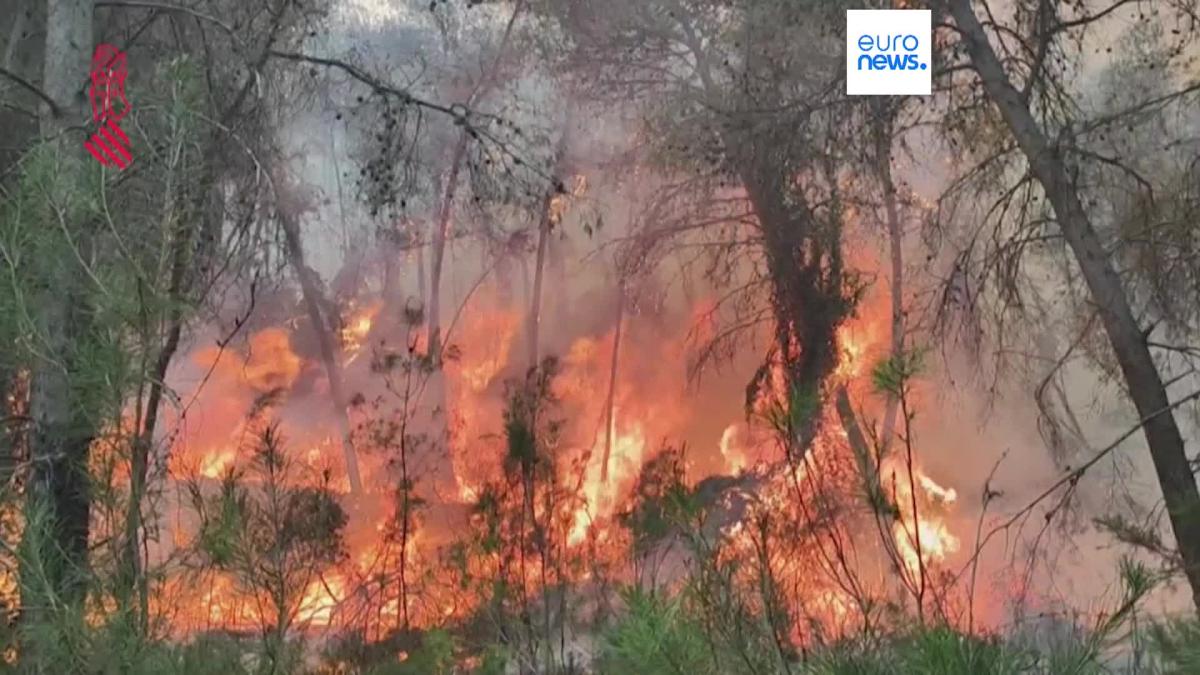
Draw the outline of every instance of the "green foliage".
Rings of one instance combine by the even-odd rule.
[[[214,636],[203,636],[179,649],[177,656],[180,672],[189,675],[224,675],[244,672],[243,661],[244,649],[231,639]]]
[[[784,442],[787,447],[792,448],[799,436],[806,430],[811,430],[818,423],[822,402],[819,389],[820,383],[812,382],[801,385],[792,382],[787,400],[783,401],[770,401],[762,410],[761,417],[770,429]],[[757,378],[748,391],[747,405],[751,404],[758,395],[756,388],[763,385]],[[760,374],[767,372],[760,367]]]
[[[208,518],[203,518],[198,536],[198,545],[216,567],[223,568],[232,563],[237,544],[237,538],[244,528],[244,515],[246,511],[246,493],[239,487],[234,472],[228,472],[222,480],[219,495],[209,503],[216,507]]]
[[[630,673],[645,675],[701,675],[718,673],[701,627],[684,609],[681,599],[667,597],[638,589],[631,589],[622,594],[627,613],[604,633],[596,672],[605,675],[624,675]]]
[[[898,649],[899,672],[933,675],[959,675],[966,673],[985,675],[1015,675],[1026,672],[1032,665],[1029,656],[992,640],[978,638],[962,634],[945,627],[939,627],[920,632]]]
[[[420,646],[400,662],[377,666],[368,671],[369,675],[451,675],[455,667],[455,641],[446,630],[436,629],[427,632],[422,636]]]
[[[643,555],[668,536],[682,523],[690,523],[700,507],[692,492],[684,482],[685,468],[681,452],[668,448],[660,453],[643,467],[639,478],[634,506],[620,517],[622,524],[630,530],[634,538],[633,545],[635,555]]]
[[[138,635],[125,629],[120,622],[113,621],[97,626],[90,626],[69,608],[64,608],[49,620],[23,626],[22,648],[25,652],[38,654],[38,662],[47,672],[76,675],[256,675],[247,665],[254,654],[252,648],[221,635],[203,634],[185,643]]]
[[[1180,675],[1200,673],[1200,621],[1189,618],[1154,624],[1150,630],[1150,642],[1159,671],[1165,675]]]
[[[1125,639],[1128,635],[1127,631],[1137,608],[1159,581],[1145,565],[1130,558],[1122,558],[1119,566],[1122,595],[1119,603],[1111,610],[1103,613],[1084,639],[1066,649],[1052,654],[1050,658],[1056,673],[1089,673],[1099,671],[1098,665],[1106,651]]]
[[[898,398],[908,387],[910,381],[920,373],[924,366],[925,350],[909,350],[882,360],[872,369],[872,382],[876,392]]]
[[[551,458],[546,450],[555,442],[561,422],[547,419],[546,414],[556,403],[550,386],[558,372],[557,360],[548,357],[537,367],[531,369],[523,382],[508,384],[508,402],[504,414],[505,439],[507,444],[506,465],[510,470],[518,470],[521,474],[529,475],[538,470],[550,471]]]
[[[867,643],[855,640],[818,650],[799,672],[809,675],[907,675],[911,673],[926,675],[1003,675],[1034,674],[1061,675],[1093,671],[1061,669],[1065,661],[1060,654],[1041,655],[1006,643],[998,639],[964,634],[946,626],[938,626],[923,629],[879,643]]]
[[[509,649],[501,645],[489,645],[483,652],[479,667],[474,671],[474,675],[507,675],[508,671],[508,665],[511,660],[511,654]]]
[[[854,642],[819,651],[809,662],[802,671],[806,675],[893,675],[896,667],[894,656],[886,650],[867,646]]]

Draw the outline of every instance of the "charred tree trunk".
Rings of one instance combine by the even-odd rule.
[[[451,164],[443,190],[442,201],[432,235],[430,282],[427,290],[429,301],[426,307],[428,324],[426,345],[428,357],[437,368],[437,372],[430,382],[431,388],[430,394],[437,402],[438,438],[448,441],[452,438],[451,410],[447,379],[441,365],[444,346],[441,325],[441,289],[445,254],[452,216],[455,196],[462,164],[465,158],[469,136],[464,129],[452,155]],[[448,452],[440,454],[432,470],[435,485],[434,494],[443,492],[454,493],[457,481],[452,456]]]
[[[1168,395],[1142,330],[1135,317],[1125,287],[1085,209],[1061,154],[1035,119],[1024,98],[1009,79],[973,9],[969,0],[950,0],[949,8],[988,96],[997,107],[1054,210],[1061,232],[1077,261],[1118,362],[1130,396],[1139,415],[1194,601],[1200,609],[1200,496]]]
[[[330,392],[341,435],[347,474],[352,494],[359,497],[362,493],[362,484],[347,410],[348,400],[345,394],[341,369],[334,343],[332,321],[323,310],[327,305],[322,295],[316,273],[306,265],[298,223],[288,207],[280,208],[280,219],[291,264],[299,280],[306,309],[315,332],[330,388]]]
[[[720,135],[731,169],[740,179],[759,225],[770,283],[775,325],[775,347],[783,366],[789,390],[784,406],[788,414],[787,449],[789,461],[801,460],[817,434],[823,383],[837,364],[836,331],[852,309],[852,298],[848,298],[841,249],[842,224],[837,209],[836,174],[827,163],[824,167],[810,165],[810,169],[822,168],[831,182],[830,214],[819,215],[803,194],[796,193],[790,184],[797,174],[789,140],[769,134],[771,128],[759,125],[758,110],[781,108],[785,99],[776,92],[762,91],[766,99],[754,101],[759,108],[727,120]],[[683,40],[696,60],[696,74],[711,104],[717,109],[726,108],[713,75],[710,53],[692,28],[687,28]],[[747,388],[747,409],[767,383],[771,363],[762,365]],[[746,63],[762,62],[764,57],[750,48],[754,33],[746,26]],[[775,132],[792,134],[796,131],[790,124]]]

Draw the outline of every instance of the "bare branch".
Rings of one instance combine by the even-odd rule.
[[[59,116],[61,109],[49,95],[39,88],[15,73],[3,67],[0,67],[0,74],[8,78],[23,88],[31,92],[37,96],[48,105],[55,116]]]

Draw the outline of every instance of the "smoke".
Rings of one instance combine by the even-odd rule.
[[[545,146],[567,133],[568,157],[556,206],[563,216],[551,232],[538,352],[561,363],[554,390],[564,431],[556,447],[564,483],[578,481],[586,502],[572,515],[572,545],[618,514],[643,466],[667,447],[683,447],[691,483],[752,470],[780,459],[761,423],[746,411],[745,388],[765,355],[770,326],[762,321],[725,340],[723,349],[700,357],[732,319],[719,305],[728,290],[689,247],[629,266],[649,211],[670,179],[623,163],[638,143],[637,130],[620,111],[597,111],[553,91],[539,73],[524,76],[513,99],[488,103],[494,113],[511,115]],[[1138,506],[1158,497],[1141,436],[1132,437],[1079,481],[1065,502],[1055,493],[1003,528],[1067,471],[1136,422],[1119,392],[1087,362],[1071,362],[1053,379],[1058,413],[1071,413],[1071,425],[1050,429],[1031,395],[1080,329],[1077,305],[1047,300],[1040,325],[1026,325],[1010,343],[987,333],[979,342],[938,345],[918,381],[911,434],[930,493],[954,491],[943,507],[949,545],[938,564],[974,587],[980,625],[1002,626],[1015,617],[1087,606],[1115,584],[1118,559],[1128,552],[1089,520],[1112,511],[1149,518]],[[466,506],[504,469],[503,420],[507,382],[519,380],[532,365],[527,358],[539,203],[548,186],[533,174],[550,171],[545,163],[515,177],[526,193],[501,196],[486,190],[503,176],[478,153],[455,203],[442,287],[442,326],[455,355],[423,386],[411,413],[426,441],[417,451],[415,473],[434,504],[421,529],[429,544],[448,541],[466,524]],[[421,308],[429,291],[428,233],[437,221],[445,167],[456,129],[444,120],[427,119],[433,130],[413,151],[410,190],[399,210],[371,213],[356,175],[373,148],[347,112],[354,101],[327,101],[297,117],[288,134],[295,165],[322,205],[305,221],[304,248],[341,312],[341,361],[356,423],[397,405],[396,392],[376,366],[381,354],[422,345],[424,327],[401,316],[400,308]],[[171,448],[174,472],[215,480],[245,460],[246,418],[270,394],[270,413],[280,421],[291,453],[347,491],[330,391],[296,296],[280,293],[260,321],[226,348],[196,347],[169,375],[187,409]],[[843,370],[866,426],[879,430],[885,401],[869,384],[872,365],[887,356],[889,340],[888,276],[871,250],[887,243],[863,213],[847,235],[860,250],[851,261],[875,281],[842,336]],[[913,346],[936,346],[921,301],[944,288],[946,253],[927,256],[916,222],[945,186],[948,172],[942,151],[929,143],[929,154],[900,162],[900,182],[915,192],[906,247]],[[420,13],[382,14],[379,6],[360,0],[357,6],[379,25],[363,28],[361,15],[346,21],[388,54],[426,53],[434,45],[459,45],[462,32],[490,30],[493,39],[506,18],[496,12],[449,28]],[[370,564],[391,511],[397,470],[386,453],[359,445],[367,497],[354,503],[348,537],[354,564]],[[404,248],[395,260],[401,306],[381,298],[388,254],[379,234],[402,223],[418,229],[420,246]],[[445,64],[435,63],[412,86],[432,98],[456,87]],[[1038,292],[1046,300],[1061,296],[1062,285],[1048,273]],[[575,108],[570,129],[555,128],[562,108]],[[1157,601],[1163,609],[1182,607],[1182,598],[1165,593]],[[749,258],[731,274],[735,280],[756,262]],[[1005,350],[1036,352],[1037,357],[1005,357]],[[599,459],[609,450],[608,477]],[[606,401],[613,387],[611,428]],[[621,341],[613,370],[619,316]],[[1006,371],[1000,362],[1024,364]]]

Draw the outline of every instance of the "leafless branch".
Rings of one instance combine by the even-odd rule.
[[[48,105],[55,116],[59,115],[61,110],[59,106],[42,90],[17,74],[5,68],[0,67],[0,74],[6,77],[25,89],[31,92],[37,96]]]

